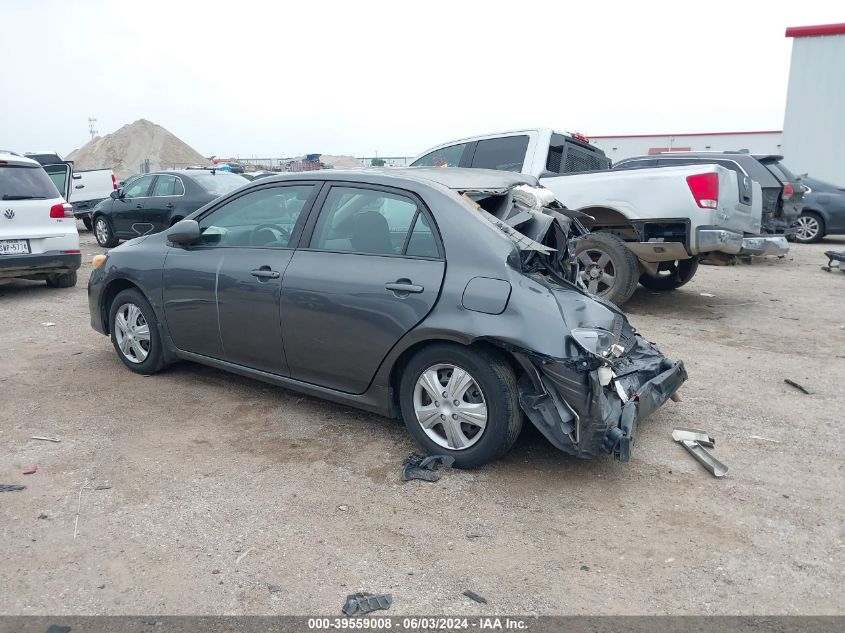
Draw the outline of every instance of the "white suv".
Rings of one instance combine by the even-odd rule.
[[[80,242],[72,207],[66,201],[71,180],[70,165],[53,165],[49,175],[41,165],[35,161],[17,154],[0,150],[0,279],[19,278],[47,281],[48,286],[71,287],[77,284],[77,270],[81,264]]]

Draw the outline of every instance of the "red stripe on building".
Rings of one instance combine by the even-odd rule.
[[[788,27],[785,32],[785,37],[804,37],[825,36],[845,34],[845,23],[838,23],[834,24],[818,25],[793,27]]]
[[[757,131],[723,132],[691,133],[663,134],[647,134],[625,135],[587,135],[588,138],[593,139],[622,138],[642,138],[665,137],[685,137],[708,136],[743,135],[768,134],[781,134],[783,130],[771,130],[769,131]]]

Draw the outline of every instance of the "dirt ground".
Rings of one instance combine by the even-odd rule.
[[[702,267],[693,282],[673,293],[657,294],[640,287],[627,307],[634,325],[671,357],[684,359],[690,376],[679,403],[668,403],[640,427],[632,462],[624,464],[605,457],[586,462],[560,454],[528,426],[508,457],[477,471],[446,471],[439,483],[400,482],[401,462],[414,445],[400,423],[186,362],[153,377],[140,377],[123,368],[107,339],[90,329],[85,287],[92,255],[100,251],[89,232],[83,232],[83,269],[76,289],[48,289],[43,283],[19,281],[0,284],[0,483],[27,485],[26,491],[0,493],[0,614],[338,614],[347,594],[360,590],[393,593],[392,614],[844,614],[845,563],[842,383],[845,373],[845,274],[821,272],[824,249],[845,250],[845,238],[830,238],[817,245],[799,245],[784,259],[731,267]],[[675,425],[705,428],[717,439],[715,454],[731,468],[726,479],[711,478],[669,435]],[[815,391],[809,396],[783,383],[789,377]],[[460,594],[470,588],[490,602],[478,605]],[[31,440],[33,435],[61,436],[61,444]],[[21,472],[35,464],[39,472],[25,477]]]

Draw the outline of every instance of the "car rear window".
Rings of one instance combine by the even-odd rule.
[[[521,172],[529,140],[528,135],[520,135],[489,139],[479,140],[471,164],[472,168],[483,168],[506,171]]]
[[[8,165],[0,167],[0,199],[6,200],[25,199],[52,199],[60,197],[58,190],[43,168],[32,166],[21,166]]]
[[[200,174],[192,175],[191,178],[206,191],[217,196],[227,193],[249,182],[248,179],[236,174],[219,173],[215,174]]]
[[[768,162],[764,163],[771,172],[783,182],[797,182],[798,178],[781,162]]]

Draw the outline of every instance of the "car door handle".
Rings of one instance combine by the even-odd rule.
[[[174,207],[173,203],[168,203],[164,206],[168,209],[172,209]]]
[[[137,204],[136,207],[136,209],[142,209],[144,205],[142,204]]]
[[[75,185],[75,189],[81,189],[85,187],[85,185],[83,184],[77,184],[79,185]]]
[[[397,293],[422,293],[424,290],[424,286],[413,284],[410,280],[400,279],[395,282],[387,283],[385,285],[385,289]]]
[[[251,271],[251,275],[258,278],[275,279],[279,278],[281,274],[277,271],[274,271],[265,266]]]

